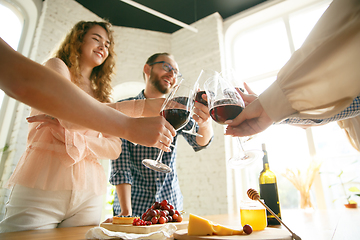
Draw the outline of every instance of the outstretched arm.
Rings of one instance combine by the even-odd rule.
[[[141,145],[157,147],[164,150],[169,151],[168,147],[172,141],[172,137],[176,133],[172,126],[162,117],[158,117],[138,119],[132,118],[125,115],[108,106],[105,106],[84,92],[60,74],[33,61],[23,56],[19,53],[15,51],[0,38],[0,87],[7,95],[50,115],[59,118],[105,133],[124,138]],[[155,128],[149,128],[150,125]]]

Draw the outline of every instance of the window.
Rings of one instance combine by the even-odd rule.
[[[330,1],[313,0],[303,1],[286,0],[288,1],[278,1],[278,4],[269,4],[269,7],[255,13],[240,17],[237,21],[233,20],[226,33],[225,38],[227,45],[227,55],[228,65],[235,69],[240,79],[248,84],[252,90],[259,94],[265,90],[276,78],[277,73],[290,57],[292,53],[300,47],[315,24],[329,5]],[[360,158],[360,154],[352,148],[336,122],[324,126],[310,128],[306,130],[301,128],[287,125],[274,125],[245,143],[244,148],[249,149],[255,148],[259,150],[264,142],[268,152],[270,168],[277,176],[281,208],[297,208],[299,204],[299,193],[291,183],[282,175],[287,168],[295,168],[305,172],[309,164],[314,159],[323,160],[322,169],[327,171],[336,170],[332,165],[336,162],[350,162]],[[338,206],[331,201],[336,198],[337,191],[329,191],[328,186],[335,180],[321,174],[320,184],[322,184],[322,193],[327,196],[316,199],[319,192],[311,192],[312,203],[321,208]],[[239,189],[247,189],[258,185],[259,172],[263,169],[261,160],[244,170],[235,170],[235,175],[240,174],[244,175],[243,180]]]
[[[6,0],[0,0],[0,36],[10,45],[24,56],[29,57],[30,53],[33,48],[33,42],[35,31],[41,11],[43,0],[28,0],[24,1]],[[7,180],[3,177],[9,176],[13,170],[12,168],[13,162],[18,160],[18,156],[15,152],[19,151],[20,152],[24,151],[25,145],[22,131],[18,131],[23,125],[26,129],[27,124],[24,117],[28,115],[24,105],[7,96],[0,90],[0,149],[4,149],[8,148],[8,152],[0,151],[0,179]],[[4,206],[10,194],[9,190],[4,188],[0,188],[0,219],[2,219],[5,211]],[[20,121],[15,121],[16,118]]]
[[[0,37],[6,42],[14,49],[17,50],[19,43],[22,31],[23,25],[23,19],[20,14],[12,5],[4,3],[0,5]],[[3,99],[4,95],[4,92],[0,90],[0,107],[2,104]]]

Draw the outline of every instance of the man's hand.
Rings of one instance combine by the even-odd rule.
[[[112,223],[113,222],[113,218],[108,218],[102,223]]]
[[[198,102],[195,102],[194,107],[194,111],[193,109],[194,115],[192,116],[194,120],[198,123],[199,127],[200,127],[205,124],[208,124],[211,120],[208,107]]]
[[[196,101],[194,105],[194,109],[193,111],[194,113],[192,117],[198,123],[199,127],[198,134],[202,135],[202,137],[198,136],[196,137],[196,141],[200,146],[204,146],[208,144],[212,136],[213,136],[212,119],[211,119],[208,107],[201,103]],[[205,101],[206,99],[207,101],[206,94],[203,94],[202,97]]]

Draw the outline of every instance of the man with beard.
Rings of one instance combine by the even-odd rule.
[[[178,135],[181,134],[196,152],[207,147],[211,141],[213,136],[213,131],[210,117],[207,106],[196,102],[193,117],[183,129],[187,130],[191,129],[192,125],[197,124],[197,132],[204,137],[190,135],[179,130],[172,143],[175,146],[171,152],[165,152],[161,161],[171,168],[173,172],[167,173],[157,172],[145,167],[142,163],[142,159],[155,159],[159,152],[156,148],[143,146],[134,144],[126,140],[122,139],[122,152],[117,160],[112,161],[112,167],[110,181],[111,185],[116,185],[116,190],[113,208],[115,215],[129,216],[127,215],[140,216],[156,201],[161,201],[165,199],[178,210],[183,210],[183,199],[179,185],[176,168],[176,144]],[[176,62],[173,56],[167,53],[158,53],[149,57],[143,69],[143,75],[146,83],[145,88],[140,94],[133,98],[127,99],[163,98],[173,87],[181,76]]]

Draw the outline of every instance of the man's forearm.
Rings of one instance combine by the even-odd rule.
[[[206,146],[209,142],[211,139],[213,135],[213,131],[211,119],[209,119],[209,120],[200,125],[199,126],[198,134],[202,135],[203,137],[196,136],[196,142],[201,146]]]
[[[122,184],[116,185],[116,190],[118,197],[120,205],[121,211],[120,215],[125,215],[123,216],[132,215],[131,196],[131,184],[123,183],[125,184]]]

